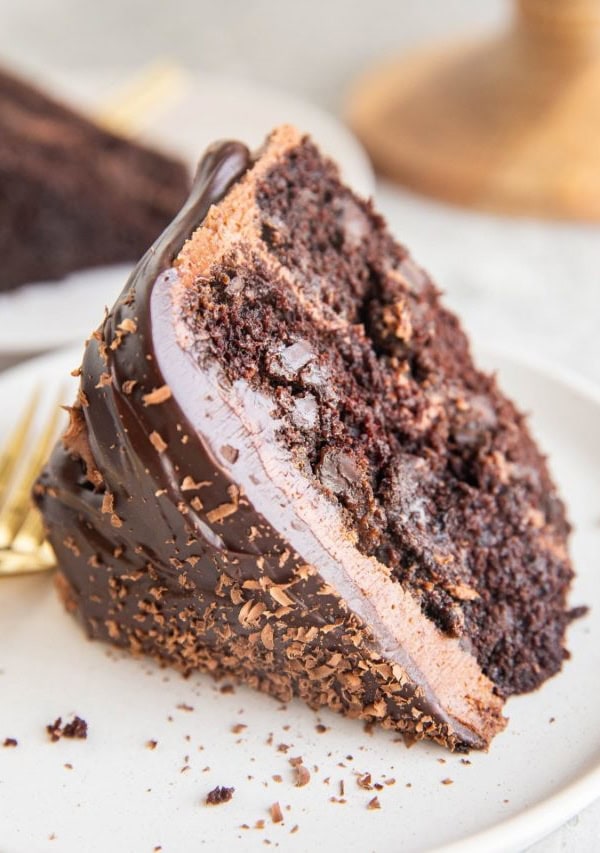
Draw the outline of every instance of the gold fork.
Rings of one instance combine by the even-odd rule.
[[[31,499],[31,490],[57,436],[60,413],[60,409],[57,401],[32,446],[28,447],[33,425],[40,405],[41,394],[39,388],[34,391],[19,421],[0,452],[0,576],[42,571],[53,568],[56,562],[53,550],[46,540],[41,516]],[[26,454],[26,462],[21,466],[21,460]]]

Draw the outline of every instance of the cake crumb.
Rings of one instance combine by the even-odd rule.
[[[53,723],[46,726],[46,730],[52,743],[56,742],[62,737],[73,739],[87,739],[87,722],[75,714],[72,721],[68,723],[62,724],[62,718],[58,717]]]
[[[237,723],[231,727],[231,732],[235,734],[238,734],[242,732],[247,728],[247,724]]]
[[[145,744],[147,749],[153,750],[155,749],[158,743],[155,739],[150,739]]]
[[[316,725],[315,726],[315,730],[320,734],[327,732],[330,728],[321,723],[320,723]]]
[[[165,384],[158,388],[154,389],[150,392],[142,396],[144,406],[156,405],[161,404],[171,398],[172,394],[170,387]]]
[[[205,804],[210,806],[222,804],[228,802],[232,799],[234,791],[234,787],[217,786],[207,794],[205,801]]]
[[[18,746],[18,741],[16,738],[10,737],[6,737],[3,743],[3,747],[8,748],[14,748]]]
[[[451,785],[453,784],[453,780],[449,778],[444,778],[446,779],[441,780],[441,784],[446,785]]]
[[[377,796],[375,796],[368,802],[367,807],[368,810],[376,810],[381,809],[381,805],[379,800]]]

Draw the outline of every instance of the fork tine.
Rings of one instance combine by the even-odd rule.
[[[96,110],[95,115],[96,121],[109,130],[127,136],[134,136],[143,128],[144,122],[150,112],[168,102],[181,93],[185,86],[185,74],[181,67],[165,61],[159,61],[146,68],[111,98],[103,108]]]
[[[13,430],[0,453],[0,505],[1,507],[8,488],[8,484],[17,465],[22,451],[30,431],[31,427],[40,399],[40,390],[38,385],[33,392],[21,418]]]
[[[31,503],[29,509],[22,523],[11,544],[11,550],[21,553],[34,553],[41,545],[45,538],[45,530],[41,515],[37,508]]]
[[[12,550],[0,551],[0,576],[19,575],[27,573],[46,571],[54,567],[56,561],[51,547],[48,542],[44,542],[40,548],[34,553],[20,553]]]
[[[60,414],[59,401],[63,394],[62,389],[48,421],[41,434],[37,439],[35,446],[22,475],[12,490],[9,489],[8,496],[0,511],[0,548],[9,548],[26,517],[30,509],[30,492],[37,476],[55,438]]]

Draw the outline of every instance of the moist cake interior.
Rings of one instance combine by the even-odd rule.
[[[448,636],[459,637],[503,696],[530,690],[559,669],[566,654],[561,640],[571,615],[565,608],[565,596],[572,574],[564,544],[568,529],[564,509],[520,413],[497,390],[495,380],[474,369],[466,338],[454,316],[441,307],[435,286],[391,237],[370,203],[360,200],[340,183],[335,166],[321,157],[312,143],[285,129],[270,140],[270,151],[278,154],[267,170],[256,167],[235,186],[184,247],[176,263],[181,279],[175,309],[183,319],[179,333],[200,365],[217,360],[230,382],[242,379],[273,400],[279,421],[277,439],[297,468],[342,509],[349,537],[363,554],[375,557],[397,582],[417,596],[422,611]]]

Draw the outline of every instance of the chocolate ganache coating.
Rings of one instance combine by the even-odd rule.
[[[314,707],[324,706],[404,732],[410,739],[432,738],[456,750],[485,747],[503,724],[501,701],[467,649],[456,639],[442,636],[397,582],[338,536],[334,508],[314,501],[299,474],[279,455],[264,399],[241,382],[232,389],[216,364],[199,365],[186,350],[184,334],[172,309],[172,293],[178,288],[178,269],[171,263],[194,228],[253,164],[249,150],[239,143],[227,142],[209,149],[198,170],[190,198],[177,218],[141,261],[102,326],[87,343],[81,369],[81,388],[64,441],[56,447],[35,491],[59,564],[59,584],[69,608],[75,610],[91,635],[158,657],[186,673],[199,669],[230,675],[286,701],[297,694]]]

